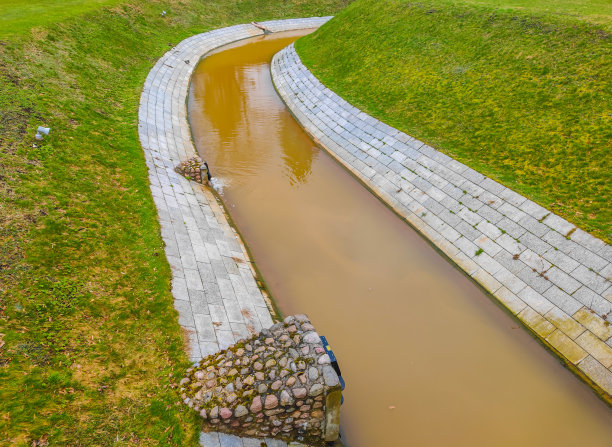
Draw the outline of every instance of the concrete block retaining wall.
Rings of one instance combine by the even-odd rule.
[[[271,68],[274,83],[280,95],[296,118],[313,139],[346,167],[441,251],[498,300],[593,385],[608,401],[612,403],[612,328],[606,319],[612,318],[612,247],[537,204],[442,153],[370,116],[349,104],[321,83],[303,64],[292,45],[275,55]]]

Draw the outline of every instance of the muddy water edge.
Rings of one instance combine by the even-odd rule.
[[[243,237],[282,314],[306,313],[331,343],[347,381],[342,419],[342,437],[349,447],[451,446],[612,446],[612,411],[487,295],[426,243],[420,236],[323,151],[301,129],[274,90],[269,71],[271,56],[306,32],[291,32],[250,39],[222,48],[201,61],[193,77],[189,97],[189,115],[196,147],[222,186],[221,198]]]

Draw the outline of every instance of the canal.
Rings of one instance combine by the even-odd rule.
[[[270,77],[269,62],[274,54],[300,36],[294,32],[249,39],[219,50],[202,60],[194,74],[189,96],[189,115],[196,146],[216,177],[224,204],[242,235],[276,303],[284,314],[306,313],[332,344],[347,382],[342,419],[342,436],[348,447],[459,446],[612,446],[612,410],[477,286],[443,258],[411,228],[314,143],[301,129],[276,93]]]

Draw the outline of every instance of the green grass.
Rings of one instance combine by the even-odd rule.
[[[92,10],[98,9],[103,5],[117,4],[123,0],[4,0],[0,0],[0,34],[0,38],[5,38],[9,36],[16,36],[26,34],[32,28],[54,23],[72,16],[76,16]]]
[[[137,115],[141,89],[149,71],[160,56],[183,39],[199,32],[247,21],[334,13],[345,3],[334,0],[167,0],[142,0],[96,8],[29,30],[34,21],[29,1],[13,2],[15,20],[8,25],[15,34],[0,40],[0,445],[169,445],[184,446],[197,444],[198,419],[181,404],[175,385],[189,363],[170,291],[170,270],[166,260],[137,131]],[[51,126],[51,135],[35,148],[34,132],[38,125]],[[166,18],[159,17],[162,8],[169,12]]]
[[[445,2],[457,5],[464,4],[490,7],[499,10],[553,15],[562,18],[569,18],[576,19],[606,26],[609,26],[612,19],[612,2],[609,0],[440,0]]]
[[[612,125],[612,42],[607,18],[602,25],[594,23],[610,16],[611,3],[583,2],[562,10],[570,2],[501,0],[430,0],[425,2],[357,0],[316,32],[299,40],[295,46],[304,62],[322,82],[359,108],[448,154],[537,202],[593,234],[608,241],[612,239],[611,175]],[[511,7],[522,3],[532,5],[524,10]],[[549,12],[552,4],[559,5],[554,14]]]

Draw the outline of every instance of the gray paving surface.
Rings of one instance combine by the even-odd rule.
[[[262,35],[262,31],[251,25],[237,25],[193,36],[183,41],[166,53],[156,64],[147,77],[141,97],[139,112],[139,136],[149,170],[150,186],[158,212],[166,255],[172,269],[172,291],[180,323],[189,337],[189,354],[192,361],[197,361],[203,357],[225,348],[252,332],[272,325],[273,321],[265,296],[256,285],[254,270],[243,245],[234,229],[230,226],[222,208],[208,189],[186,179],[174,172],[174,167],[186,159],[196,155],[187,119],[186,99],[192,73],[201,57],[220,46],[253,36]],[[260,446],[260,440],[245,439],[214,433],[202,434],[201,443],[204,447]],[[315,18],[263,22],[272,32],[317,27],[330,18]],[[285,446],[285,443],[269,440],[268,446]]]
[[[612,318],[612,247],[537,204],[446,155],[360,111],[327,88],[305,67],[291,44],[274,57],[271,69],[274,83],[281,96],[296,118],[313,139],[342,163],[468,274],[567,360],[575,365],[608,394],[612,394],[612,328],[605,319]]]

